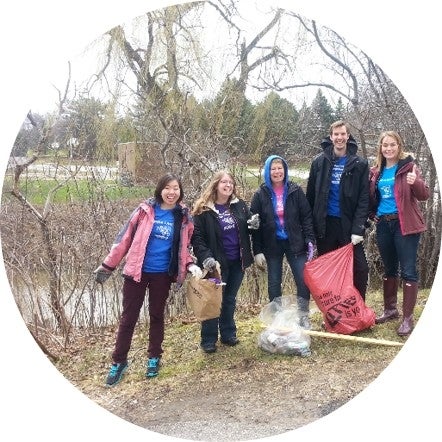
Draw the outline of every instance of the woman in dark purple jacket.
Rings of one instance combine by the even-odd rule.
[[[417,253],[421,232],[426,231],[426,224],[418,202],[429,199],[429,188],[423,180],[412,156],[404,151],[404,144],[399,134],[394,131],[387,131],[382,133],[379,139],[375,164],[370,171],[370,217],[376,222],[376,238],[380,254],[384,267],[383,287],[384,311],[382,315],[376,318],[376,323],[382,323],[398,318],[399,314],[397,307],[397,294],[399,283],[399,267],[401,277],[403,281],[403,313],[402,322],[397,331],[398,335],[403,336],[409,335],[413,328],[413,314],[418,292]]]

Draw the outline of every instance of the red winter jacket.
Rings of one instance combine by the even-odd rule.
[[[426,230],[426,224],[421,209],[418,202],[428,200],[430,194],[429,188],[423,180],[419,170],[416,167],[416,179],[413,185],[407,184],[407,173],[412,171],[415,164],[412,160],[411,155],[405,159],[399,161],[395,178],[394,191],[396,203],[398,210],[399,221],[402,235],[414,234],[422,232]],[[377,189],[377,185],[381,171],[377,167],[372,167],[370,171],[370,218],[374,220],[379,202],[379,195]]]
[[[154,212],[154,198],[140,204],[134,211],[124,226],[119,232],[109,253],[102,263],[102,265],[110,270],[114,270],[125,257],[125,263],[123,271],[123,276],[128,277],[138,282],[141,280],[143,263],[147,245],[152,229],[155,215]],[[195,228],[188,212],[188,208],[181,204],[174,209],[175,226],[174,237],[175,239],[172,254],[171,264],[169,268],[169,274],[181,285],[186,277],[187,270],[187,266],[194,262],[189,251],[191,237]],[[178,224],[177,219],[182,221]]]

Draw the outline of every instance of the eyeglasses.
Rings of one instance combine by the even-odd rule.
[[[222,180],[221,179],[220,184],[224,185],[229,184],[233,186],[234,186],[234,182],[229,180]]]

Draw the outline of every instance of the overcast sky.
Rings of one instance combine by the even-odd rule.
[[[55,110],[58,100],[58,90],[63,92],[68,76],[68,60],[71,65],[71,98],[73,89],[81,90],[94,74],[100,70],[104,62],[102,59],[107,47],[107,38],[101,38],[102,31],[97,26],[95,35],[87,44],[71,53],[65,51],[57,52],[53,51],[51,55],[53,66],[45,78],[41,76],[39,71],[33,71],[38,76],[32,79],[39,83],[32,91],[29,108],[34,112],[42,114]],[[199,36],[201,44],[205,48],[202,52],[210,58],[210,62],[205,64],[205,75],[195,76],[201,80],[209,75],[211,80],[199,84],[203,90],[196,88],[194,83],[188,83],[189,90],[197,99],[212,98],[216,95],[227,75],[232,74],[233,67],[237,65],[237,35],[211,6],[207,6],[201,18],[204,28]],[[267,25],[274,15],[275,2],[268,0],[242,0],[239,9],[240,17],[235,17],[234,21],[242,30],[241,36],[248,43]],[[296,79],[285,76],[285,83],[315,81],[321,81],[338,84],[336,75],[319,67],[319,58],[310,51],[306,54],[297,54],[297,64]],[[290,26],[285,30],[275,26],[259,43],[260,46],[270,46],[274,43],[275,33],[278,29],[278,45],[285,54],[294,55],[296,50],[298,20],[290,19]],[[290,89],[280,92],[281,96],[293,102],[299,110],[305,100],[309,104],[317,94],[317,87]],[[117,24],[124,24],[126,33],[131,42],[138,40],[141,47],[147,45],[143,41],[146,35],[145,28],[147,17],[132,23],[133,16],[126,23],[122,22]],[[249,87],[245,93],[253,102],[260,101],[267,95],[269,91],[261,92]],[[336,94],[332,94],[328,88],[322,88],[332,107],[336,105]],[[105,100],[107,95],[105,91],[95,89],[92,93],[99,99]],[[135,79],[130,72],[124,79],[135,88]],[[250,57],[250,63],[260,56],[259,50],[254,50]],[[252,72],[249,83],[254,83],[256,72]],[[315,48],[315,53],[322,57],[323,53]],[[186,23],[191,20],[187,16]],[[283,22],[287,23],[287,17]],[[313,59],[315,65],[311,65]],[[322,78],[328,74],[328,78]]]

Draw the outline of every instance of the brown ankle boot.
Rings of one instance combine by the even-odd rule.
[[[396,277],[383,277],[383,290],[384,306],[384,310],[383,314],[375,319],[375,323],[379,324],[395,319],[399,317],[399,313],[397,309],[397,294],[399,283],[399,279]]]
[[[415,305],[417,300],[418,288],[418,282],[404,281],[403,284],[403,319],[401,324],[396,333],[400,336],[406,336],[410,334],[414,327],[413,314]]]

